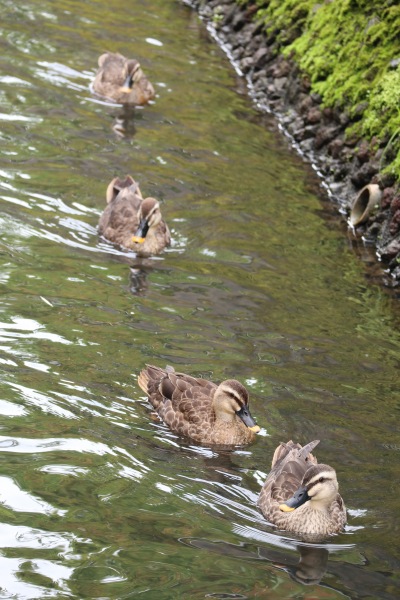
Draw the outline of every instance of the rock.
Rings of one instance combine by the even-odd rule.
[[[392,272],[392,276],[396,281],[393,287],[398,287],[396,286],[400,285],[400,266],[396,266],[393,270]],[[399,258],[398,256],[397,259],[396,264],[398,264]]]
[[[313,102],[311,96],[307,95],[303,96],[303,98],[299,104],[298,109],[298,110],[300,114],[304,114],[311,110],[313,106]]]
[[[289,133],[291,133],[296,139],[300,139],[297,137],[299,132],[303,130],[304,126],[304,122],[303,122],[302,118],[297,116],[289,125],[288,128]]]
[[[343,152],[344,145],[344,141],[340,138],[335,138],[329,143],[328,148],[328,152],[332,157],[336,159],[340,158]]]
[[[374,221],[367,229],[367,235],[371,238],[375,239],[377,238],[381,231],[382,227],[381,223]]]
[[[295,110],[291,109],[290,109],[286,111],[286,113],[282,116],[281,121],[281,123],[286,126],[293,122],[297,117],[297,114]]]
[[[287,82],[287,77],[280,77],[274,79],[273,83],[276,89],[276,90],[280,91],[283,90]]]
[[[400,210],[400,195],[397,194],[393,196],[393,197],[390,204],[390,209],[392,214]]]
[[[320,94],[316,93],[311,93],[310,96],[314,103],[319,104],[321,104],[322,100],[322,98]]]
[[[307,76],[303,76],[301,79],[301,88],[303,92],[307,93],[309,92],[311,88],[311,84],[310,80]]]
[[[320,122],[322,118],[322,114],[318,107],[313,107],[309,109],[305,118],[306,122],[307,122],[311,124],[315,124]]]
[[[252,37],[252,38],[249,44],[248,50],[252,55],[254,60],[255,56],[254,56],[259,50],[263,50],[267,51],[267,50],[266,46],[262,44],[263,40],[263,36],[261,35],[254,35],[254,33],[253,32]]]
[[[348,175],[350,171],[350,165],[347,163],[339,163],[333,171],[333,178],[335,182],[339,181],[343,181]]]
[[[239,60],[243,55],[243,48],[240,46],[238,46],[232,51],[232,55],[235,60]]]
[[[267,86],[267,93],[271,100],[272,99],[273,100],[281,98],[283,94],[283,92],[278,90],[274,84],[272,83]]]
[[[395,194],[395,189],[392,187],[387,187],[383,189],[381,201],[381,207],[384,211],[385,210],[390,207],[390,206]]]
[[[346,127],[350,122],[350,117],[348,113],[346,112],[342,112],[339,116],[339,123],[344,127]]]
[[[248,73],[253,65],[253,59],[250,57],[246,57],[240,61],[240,68],[244,74]]]
[[[337,195],[343,191],[344,187],[343,183],[338,182],[334,182],[329,185],[331,192]]]
[[[322,126],[316,131],[315,144],[315,149],[319,149],[334,139],[336,135],[337,131],[337,127],[327,126]]]
[[[382,259],[386,261],[388,261],[392,259],[397,256],[400,252],[400,241],[399,239],[395,239],[388,243],[385,247],[381,249],[380,254]]]
[[[300,142],[299,145],[302,151],[307,155],[311,153],[314,147],[314,140],[311,138],[307,138],[309,139],[305,139]]]
[[[394,173],[384,173],[380,175],[380,183],[382,188],[395,186],[394,185],[396,181],[396,177]]]
[[[265,66],[265,65],[268,61],[270,57],[270,50],[266,47],[260,47],[255,53],[253,57],[253,62],[254,68],[258,70]]]
[[[229,25],[230,25],[239,8],[235,3],[231,3],[231,7],[229,8],[228,6],[228,10],[225,11],[225,19],[224,24]],[[206,4],[203,2],[200,3],[204,6]],[[202,9],[200,7],[200,14]],[[231,28],[230,31],[231,33]]]
[[[366,162],[370,159],[370,151],[369,144],[366,140],[362,140],[356,152],[356,156],[359,162],[362,164]]]
[[[286,60],[282,60],[274,67],[274,71],[273,73],[274,77],[278,78],[287,77],[291,70],[291,64]]]
[[[243,28],[246,23],[247,19],[245,13],[240,11],[235,14],[232,19],[231,24],[233,30],[237,32],[238,31]]]
[[[354,172],[351,176],[351,181],[357,188],[361,188],[369,183],[374,175],[379,171],[376,165],[369,162],[367,162],[359,169]]]
[[[392,236],[395,236],[398,232],[400,228],[400,209],[399,209],[394,212],[394,213],[389,225],[389,231]],[[399,250],[400,252],[400,247]]]

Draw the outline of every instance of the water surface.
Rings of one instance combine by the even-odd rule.
[[[367,284],[363,266],[318,197],[318,181],[267,119],[257,116],[226,58],[210,39],[195,13],[173,0],[113,2],[36,1],[17,3],[2,0],[0,219],[1,361],[0,501],[1,591],[2,598],[204,598],[397,598],[399,594],[399,496],[398,373],[400,355],[398,306],[378,288]],[[190,445],[155,420],[135,380],[144,363],[169,364],[192,374],[219,380],[235,376],[250,388],[252,411],[264,431],[252,447],[222,453]],[[277,443],[292,438],[304,443],[319,438],[318,459],[335,466],[349,513],[348,529],[321,548],[307,548],[278,533],[261,518],[254,505]],[[173,246],[160,257],[140,261],[99,239],[95,230],[111,177],[131,173],[140,183],[143,193],[163,199],[162,209],[173,233]],[[154,103],[131,113],[91,96],[89,89],[99,55],[107,49],[138,58],[158,92]]]

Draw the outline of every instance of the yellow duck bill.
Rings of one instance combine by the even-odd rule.
[[[132,92],[133,82],[134,84],[134,78],[132,73],[130,73],[125,80],[123,84],[119,89],[120,92],[126,93],[128,94]]]
[[[138,228],[136,232],[132,238],[132,241],[136,243],[144,243],[145,239],[150,227],[147,219],[143,218],[140,223]]]

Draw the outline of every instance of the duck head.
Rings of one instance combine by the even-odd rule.
[[[144,76],[140,63],[136,59],[132,59],[127,61],[127,71],[125,80],[123,84],[120,88],[120,91],[128,94],[131,93],[133,87],[135,83],[139,83],[139,82]]]
[[[291,512],[308,501],[312,502],[313,508],[323,508],[329,505],[335,498],[338,492],[339,487],[335,470],[330,466],[323,464],[318,464],[310,467],[306,472],[303,478],[301,486],[297,489],[293,496],[279,506],[280,510],[284,512]]]
[[[226,380],[221,383],[215,392],[213,404],[217,418],[227,421],[232,421],[236,416],[240,418],[245,425],[251,430],[256,433],[260,432],[260,428],[255,422],[250,412],[248,404],[249,398],[247,390],[241,383],[236,380]]]
[[[161,222],[162,218],[159,203],[155,198],[149,197],[144,199],[138,212],[139,225],[132,239],[133,243],[143,244],[150,229],[157,226]]]

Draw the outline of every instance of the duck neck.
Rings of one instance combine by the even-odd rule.
[[[308,511],[316,511],[322,513],[327,513],[330,505],[331,503],[331,499],[324,499],[320,500],[309,500],[304,506],[305,508],[306,506]]]

